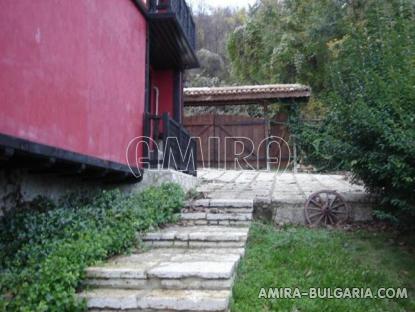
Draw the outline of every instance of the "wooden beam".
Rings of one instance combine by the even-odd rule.
[[[292,104],[293,97],[288,97],[284,98],[271,98],[266,100],[262,99],[227,99],[229,100],[223,99],[218,101],[216,100],[206,100],[196,101],[185,98],[184,103],[184,107],[208,107],[233,106],[238,105],[236,106],[249,105],[262,105],[265,101],[269,104],[281,103],[284,104]],[[309,101],[309,97],[303,97],[299,96],[294,98],[296,102],[303,102],[305,103]]]

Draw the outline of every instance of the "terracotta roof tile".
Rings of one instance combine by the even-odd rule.
[[[272,85],[257,85],[239,86],[217,87],[189,88],[184,89],[185,105],[190,106],[197,105],[207,106],[214,105],[231,105],[231,101],[235,105],[241,105],[258,101],[262,101],[266,100],[270,101],[291,98],[309,98],[311,94],[311,88],[307,86],[298,84],[274,84]]]
[[[239,86],[217,87],[188,88],[185,88],[184,91],[185,95],[202,95],[225,94],[236,94],[259,93],[275,93],[286,92],[311,91],[310,87],[304,85],[296,84],[276,84],[272,85],[257,85]]]

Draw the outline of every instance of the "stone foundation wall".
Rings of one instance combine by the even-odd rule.
[[[165,182],[175,182],[182,186],[185,191],[195,188],[197,184],[197,178],[192,176],[171,170],[163,171],[145,171],[142,182],[132,184],[104,184],[97,181],[86,181],[80,178],[74,177],[65,177],[48,174],[34,174],[22,169],[8,169],[0,171],[0,218],[7,212],[18,208],[31,201],[38,196],[44,196],[54,201],[67,193],[79,191],[92,191],[100,189],[113,189],[118,188],[125,193],[140,192],[152,185],[158,186]]]
[[[185,192],[195,189],[198,184],[198,178],[184,173],[172,170],[149,170],[144,172],[143,178],[141,182],[136,184],[130,185],[126,185],[121,188],[123,191],[130,192],[138,192],[142,191],[150,186],[160,186],[162,183],[171,182],[179,184]]]
[[[38,196],[43,196],[55,201],[65,194],[71,192],[88,190],[92,191],[97,189],[103,187],[103,184],[98,182],[85,181],[79,178],[73,177],[65,177],[49,174],[38,174],[30,173],[26,170],[20,169],[7,169],[0,171],[0,217],[4,215],[7,212],[24,206],[24,204],[30,202]]]

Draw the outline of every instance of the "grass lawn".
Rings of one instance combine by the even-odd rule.
[[[233,289],[233,298],[232,311],[307,311],[364,312],[374,311],[378,312],[415,311],[415,254],[407,248],[400,247],[388,234],[363,230],[347,232],[341,230],[311,229],[300,227],[290,227],[283,229],[277,229],[270,225],[257,223],[252,226],[245,257],[238,269],[238,276]],[[376,295],[379,288],[408,288],[408,299],[311,299],[306,297],[291,299],[259,299],[261,288],[283,288],[283,287],[298,288],[302,291],[307,291],[311,288],[345,288],[349,287],[368,288]]]

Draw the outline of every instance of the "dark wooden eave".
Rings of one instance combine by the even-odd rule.
[[[199,63],[194,50],[190,42],[178,21],[175,13],[158,13],[148,13],[148,18],[150,29],[150,56],[152,65],[157,69],[169,69],[174,68],[184,70],[199,67]]]
[[[142,169],[134,168],[134,174],[127,165],[122,164],[89,156],[42,144],[11,136],[0,133],[0,169],[25,169],[34,174],[53,174],[61,176],[73,176],[79,177],[85,180],[97,180],[110,183],[139,182],[143,173]]]
[[[132,0],[133,3],[137,8],[143,15],[143,16],[147,17],[147,11],[148,9],[142,1],[143,0]]]

